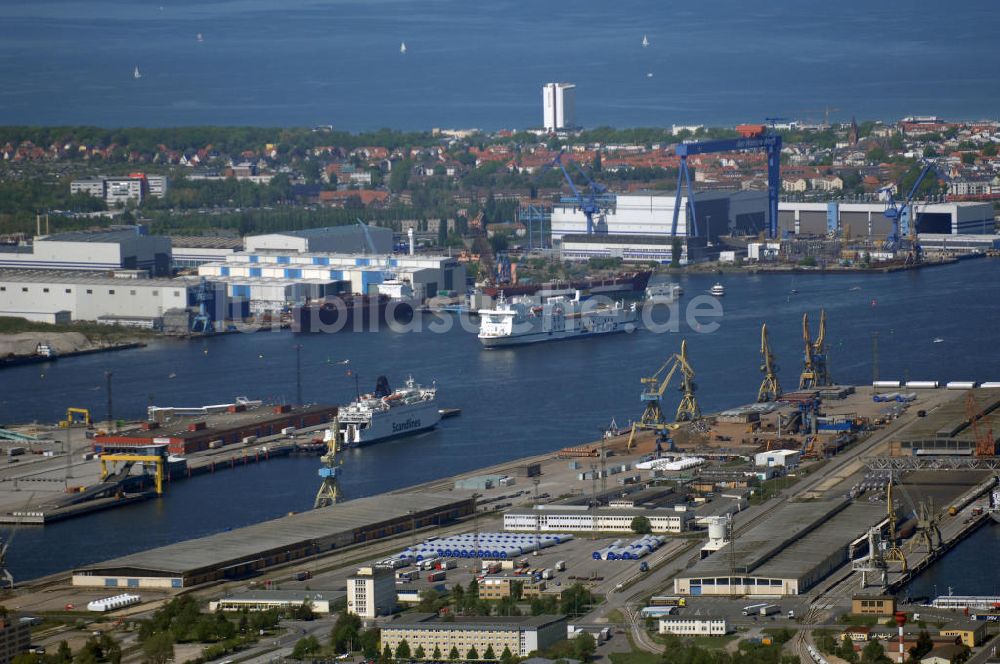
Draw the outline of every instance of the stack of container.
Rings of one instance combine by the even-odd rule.
[[[413,547],[409,547],[399,554],[398,558],[418,563],[426,559],[435,558],[480,558],[502,560],[513,558],[540,549],[544,549],[571,540],[574,535],[566,534],[542,534],[480,533],[478,534],[465,534],[426,541]]]
[[[653,535],[646,535],[625,545],[622,540],[616,540],[605,548],[592,552],[592,559],[597,560],[637,560],[644,557],[662,546],[664,538]]]

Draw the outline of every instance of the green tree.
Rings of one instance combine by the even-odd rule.
[[[987,157],[993,157],[997,156],[998,152],[998,144],[991,142],[985,145],[982,149],[982,154]]]
[[[436,661],[440,661],[442,656],[439,646],[435,645],[435,648],[432,654],[432,659]]]
[[[379,655],[380,630],[377,628],[372,628],[364,631],[359,634],[359,641],[362,652],[366,658],[373,659]]]
[[[495,651],[490,643],[487,648],[483,655],[483,659],[489,661],[495,660],[496,658]]]
[[[630,526],[633,531],[638,534],[650,534],[652,530],[650,522],[648,518],[642,515],[637,515],[632,520]]]
[[[401,660],[405,660],[410,658],[411,654],[409,645],[405,639],[402,639],[398,644],[395,651],[395,655],[396,659]]]
[[[291,655],[293,659],[301,660],[312,654],[319,652],[322,648],[319,642],[314,636],[309,635],[296,642]]]
[[[596,641],[592,634],[584,631],[572,640],[574,652],[577,659],[587,662],[596,650]]]
[[[513,653],[510,651],[509,646],[505,646],[505,647],[500,657],[500,662],[503,664],[513,664],[514,660]]]
[[[331,645],[337,653],[347,652],[349,647],[359,645],[357,641],[362,625],[360,617],[355,614],[347,612],[346,609],[338,614],[337,620],[331,631],[330,638]]]
[[[679,237],[673,237],[671,243],[671,267],[679,267],[682,253],[682,243]]]
[[[174,657],[174,640],[172,635],[168,631],[154,634],[145,640],[143,644],[142,649],[144,660],[147,664],[165,664]]]
[[[971,165],[975,163],[976,155],[970,152],[962,153],[961,160],[964,165]]]
[[[852,663],[852,664],[858,661],[858,657],[851,640],[847,638],[843,638],[836,653],[836,655],[845,660]]]
[[[560,608],[559,612],[569,615],[582,615],[593,602],[593,598],[590,592],[580,583],[577,583],[563,591],[560,603]]]
[[[479,660],[479,655],[475,647],[473,645],[467,652],[466,656],[466,660],[471,661],[475,661]]]
[[[883,646],[876,640],[870,640],[864,647],[861,654],[861,662],[864,664],[889,664],[891,660],[886,656]]]
[[[69,664],[72,660],[72,652],[67,642],[63,639],[58,646],[55,661],[58,664]]]
[[[426,653],[424,648],[422,645],[418,645],[418,646],[414,652],[413,655],[414,658],[419,660],[426,659]]]
[[[382,662],[391,662],[393,659],[393,653],[389,645],[386,644],[383,650],[380,658]]]
[[[909,649],[909,653],[910,657],[913,661],[917,662],[933,649],[933,641],[927,630],[921,630],[918,635],[915,645]]]
[[[435,613],[438,609],[438,603],[440,596],[438,592],[433,588],[429,588],[419,592],[419,598],[418,611],[425,613]]]
[[[448,657],[449,661],[456,661],[459,659],[460,655],[458,651],[456,646],[453,646],[450,651]]]
[[[405,159],[393,164],[389,179],[389,189],[394,193],[399,193],[405,190],[409,183],[410,173],[413,167],[413,163],[408,159]]]

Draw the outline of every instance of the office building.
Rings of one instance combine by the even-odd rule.
[[[147,175],[143,173],[133,173],[126,176],[100,176],[76,179],[70,182],[70,192],[74,194],[81,193],[103,199],[108,206],[126,205],[131,202],[139,206],[147,195],[156,198],[164,198],[168,190],[168,178],[163,175]]]
[[[210,602],[209,607],[210,612],[221,611],[264,611],[274,609],[282,610],[297,607],[307,604],[315,614],[330,614],[330,604],[335,601],[337,595],[326,591],[294,590],[260,590],[230,595]]]
[[[673,634],[681,636],[724,636],[727,632],[727,624],[725,618],[697,617],[665,617],[659,619],[659,626],[658,633],[663,634]]]
[[[856,595],[852,597],[852,604],[851,613],[861,615],[871,615],[889,617],[893,616],[896,610],[895,597],[887,595]]]
[[[397,595],[394,570],[374,567],[363,567],[347,578],[347,611],[361,617],[370,619],[395,612]]]
[[[18,654],[28,651],[31,645],[31,620],[20,620],[15,614],[8,613],[0,616],[0,664],[9,664]]]
[[[594,510],[585,505],[537,505],[532,509],[511,509],[504,513],[504,530],[511,531],[573,532],[586,531],[615,532],[632,532],[631,527],[632,520],[639,515],[648,518],[653,533],[679,533],[684,531],[691,516],[688,512],[662,508],[654,509],[632,508],[600,508]]]
[[[558,130],[576,128],[575,107],[575,85],[570,83],[549,83],[544,86],[542,91],[543,101],[543,127],[548,131],[553,132]]]
[[[460,661],[465,659],[473,647],[480,660],[491,649],[498,660],[507,648],[515,657],[524,657],[533,652],[545,649],[566,637],[566,617],[553,615],[505,617],[456,617],[454,621],[444,621],[434,614],[408,614],[382,627],[380,644],[395,652],[400,642],[405,640],[412,656],[420,647],[425,654],[425,659],[432,659],[437,651],[439,660],[448,660],[453,648],[458,651]]]

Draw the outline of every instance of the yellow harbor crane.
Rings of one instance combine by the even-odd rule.
[[[764,402],[775,401],[781,396],[782,390],[776,372],[777,368],[773,354],[769,345],[766,323],[761,326],[761,365],[760,369],[763,374],[763,378],[758,392],[757,401],[762,403]]]
[[[633,423],[627,447],[632,449],[637,431],[643,429],[656,431],[658,433],[677,427],[667,422],[662,406],[662,398],[675,373],[680,370],[681,382],[680,389],[683,395],[676,411],[675,422],[695,420],[701,418],[701,412],[694,394],[696,387],[694,380],[695,373],[687,358],[686,340],[682,340],[680,353],[675,353],[651,376],[639,379],[643,386],[641,398],[645,405],[643,413],[639,421]]]
[[[331,506],[341,500],[338,478],[339,467],[342,463],[340,456],[343,446],[343,442],[339,424],[339,418],[335,417],[330,427],[323,436],[327,447],[327,452],[320,458],[323,464],[319,469],[318,473],[322,480],[314,501],[314,509]]]
[[[895,508],[893,494],[893,479],[890,475],[886,490],[887,510],[887,536],[884,554],[883,553],[885,562],[897,562],[901,563],[901,571],[904,572],[908,571],[908,564],[904,553],[899,545],[897,524],[898,520],[897,514]]]
[[[826,323],[825,309],[821,311],[818,333],[816,339],[812,340],[809,330],[808,313],[803,313],[803,337],[804,345],[803,368],[800,378],[799,389],[805,389],[830,385],[831,383],[827,363],[825,347]]]

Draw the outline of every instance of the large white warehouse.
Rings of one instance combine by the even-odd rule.
[[[821,236],[836,232],[846,234],[853,238],[864,237],[885,238],[891,230],[891,220],[885,216],[886,205],[880,202],[862,203],[822,202],[790,202],[784,201],[779,203],[779,233],[783,236],[788,234]],[[947,202],[943,203],[918,203],[913,205],[918,234],[955,235],[989,234],[994,232],[994,213],[991,203],[965,202]]]
[[[122,269],[131,270],[147,270],[153,276],[169,276],[171,267],[171,241],[169,237],[146,235],[143,226],[121,226],[99,231],[75,231],[35,237],[32,244],[19,246],[0,246],[0,268],[9,268],[106,271]]]
[[[364,227],[359,224],[333,227],[317,228],[251,236],[247,236],[244,241],[246,251],[251,252],[274,251],[304,253],[312,252],[361,253],[391,253],[393,246],[393,235],[391,229],[375,226]],[[369,237],[374,248],[369,245]]]

